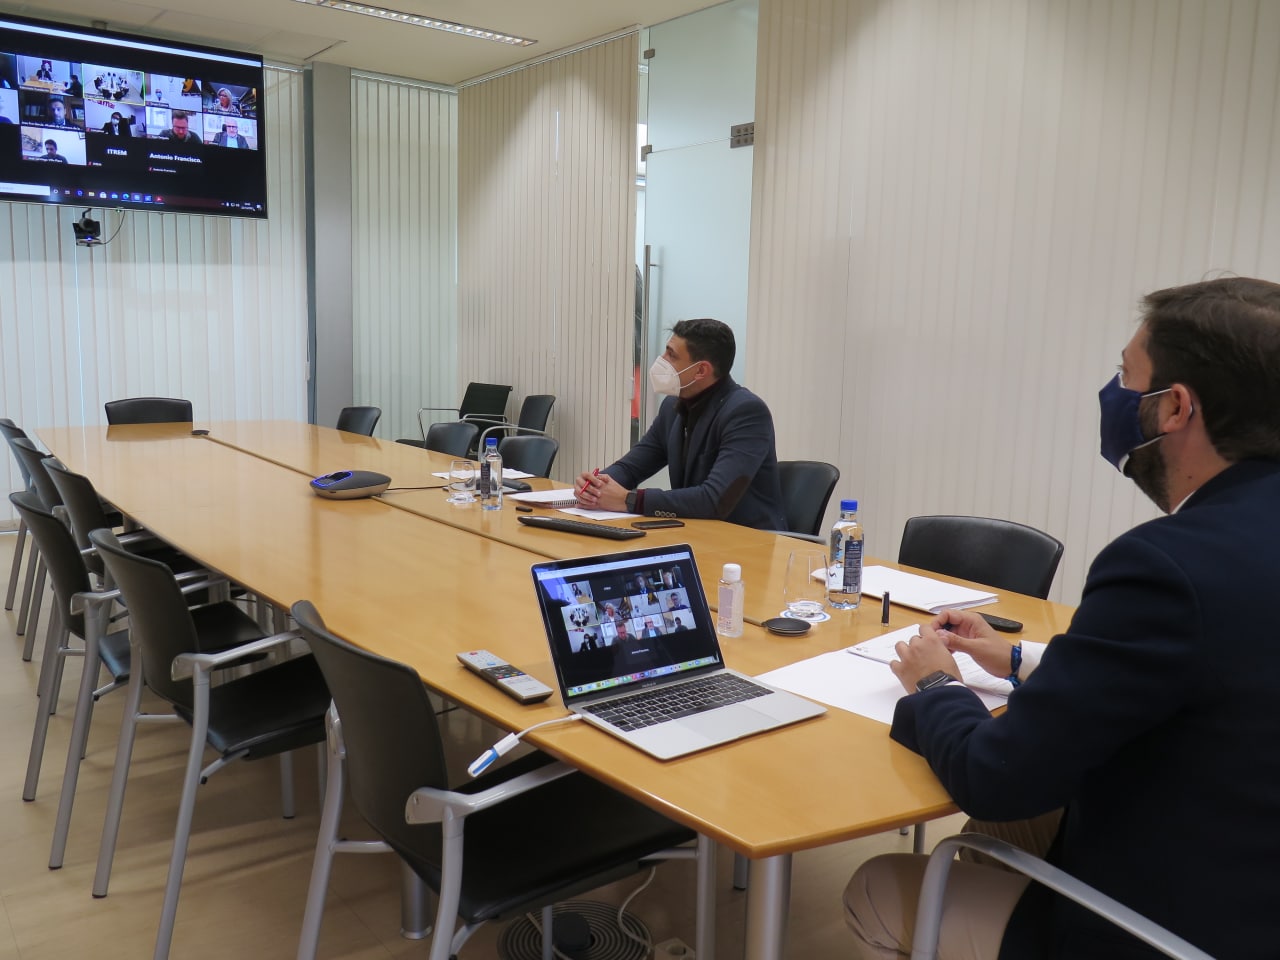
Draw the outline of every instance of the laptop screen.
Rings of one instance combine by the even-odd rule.
[[[532,573],[564,701],[611,690],[646,686],[670,676],[724,665],[714,627],[689,545],[677,545],[570,560],[550,561],[533,565]]]

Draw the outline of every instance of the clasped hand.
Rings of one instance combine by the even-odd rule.
[[[595,472],[584,472],[579,475],[575,484],[575,495],[578,506],[587,509],[626,512],[626,498],[629,491],[607,474]]]

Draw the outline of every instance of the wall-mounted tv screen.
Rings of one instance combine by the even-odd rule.
[[[252,55],[0,15],[0,200],[266,218],[267,212],[262,59]]]

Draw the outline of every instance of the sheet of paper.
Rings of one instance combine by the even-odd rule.
[[[892,603],[931,613],[938,613],[945,609],[965,609],[995,602],[999,599],[995,593],[976,590],[878,565],[870,565],[863,570],[862,595],[880,599],[888,589]],[[815,574],[815,578],[820,579],[822,574]]]
[[[601,510],[593,510],[577,507],[567,507],[557,511],[589,520],[599,521],[624,518],[637,518],[642,515],[632,513]]]
[[[877,658],[853,653],[853,647],[807,659],[761,675],[762,681],[831,706],[888,724],[892,722],[895,705],[904,692],[901,684],[888,666],[888,662],[895,659],[894,644],[900,640],[908,640],[918,632],[918,627],[912,626],[888,633],[856,645],[879,654]],[[968,655],[960,654],[955,657],[966,685],[972,688],[989,710],[1006,704],[1011,685],[986,673]]]
[[[504,479],[526,479],[536,476],[533,474],[504,467],[502,473]],[[432,476],[448,480],[451,477],[447,470],[442,472],[434,472]]]

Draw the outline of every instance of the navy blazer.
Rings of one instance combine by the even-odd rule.
[[[1218,957],[1246,960],[1280,955],[1280,903],[1275,886],[1280,854],[1280,639],[1270,634],[1280,580],[1280,463],[1249,461],[1233,465],[1200,488],[1177,513],[1145,523],[1116,539],[1098,555],[1089,572],[1080,604],[1066,633],[1052,641],[1039,666],[1011,696],[1005,714],[992,718],[968,689],[952,684],[900,699],[891,736],[923,755],[961,808],[976,818],[1003,821],[1031,817],[1064,805],[1066,812],[1049,858],[1069,872]],[[1158,953],[1034,883],[1016,907],[1003,941],[1000,957],[1154,958]]]
[[[728,376],[714,386],[688,440],[686,461],[683,436],[685,420],[674,397],[665,398],[651,427],[623,458],[601,471],[631,490],[667,466],[672,490],[645,488],[644,511],[647,515],[670,514],[680,517],[718,519],[768,530],[785,530],[772,418],[766,403]]]

